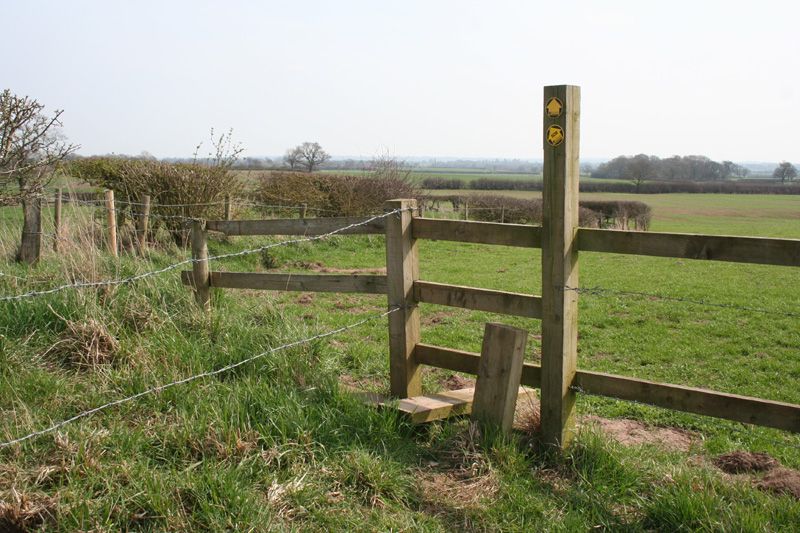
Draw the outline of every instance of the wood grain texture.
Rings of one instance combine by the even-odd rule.
[[[237,272],[210,272],[209,276],[210,286],[219,288],[285,291],[320,292],[387,294],[387,283],[386,276],[378,275],[325,275],[303,274],[265,273]],[[183,284],[194,286],[194,277],[192,271],[183,271],[181,275]]]
[[[149,228],[149,221],[151,205],[151,200],[149,195],[142,195],[140,199],[141,206],[141,212],[138,216],[137,221],[137,247],[139,255],[145,255],[147,248],[147,236]]]
[[[411,230],[413,214],[417,207],[416,200],[393,200],[386,203],[385,207],[386,211],[402,210],[385,218],[386,232],[387,295],[389,308],[400,307],[398,311],[391,313],[388,318],[389,326],[390,388],[392,396],[402,398],[416,396],[422,394],[421,381],[421,371],[414,358],[414,348],[420,339],[420,316],[413,289],[415,281],[419,280],[419,266],[418,247]]]
[[[195,261],[193,264],[193,272],[192,279],[196,302],[205,311],[210,310],[210,288],[207,241],[207,233],[204,222],[199,220],[192,221],[191,240],[192,256]]]
[[[435,304],[530,318],[541,318],[542,312],[541,297],[532,295],[453,285],[424,281],[415,281],[413,291],[418,302]]]
[[[545,86],[542,110],[550,98],[557,97],[563,104],[563,110],[559,117],[548,117],[546,112],[543,125],[544,149],[543,184],[542,263],[542,374],[541,397],[542,440],[545,445],[560,448],[567,447],[575,433],[574,394],[569,388],[577,368],[577,329],[578,295],[576,291],[564,291],[565,286],[578,287],[578,251],[577,242],[578,220],[580,88],[575,86]],[[546,139],[549,126],[560,126],[563,131],[563,141],[555,146],[549,144]]]
[[[230,235],[301,235],[310,236],[326,234],[350,225],[363,222],[370,217],[331,217],[329,218],[283,219],[259,220],[224,220],[208,221],[206,226],[209,230],[221,232]],[[339,234],[382,234],[385,230],[386,219],[376,219],[367,224],[339,232]]]
[[[118,257],[117,232],[116,215],[114,194],[114,190],[105,190],[105,201],[107,221],[107,245],[109,253],[114,257]]]
[[[541,227],[515,224],[435,219],[415,218],[412,224],[413,238],[424,239],[476,243],[536,248],[541,246]]]
[[[707,260],[790,266],[800,266],[800,240],[768,238],[644,232],[580,228],[578,235],[579,247],[581,251],[587,251]]]
[[[525,330],[495,323],[486,323],[473,401],[472,418],[483,425],[498,427],[504,433],[509,433],[513,425],[518,391],[520,384],[527,334]]]
[[[800,433],[800,405],[732,394],[693,387],[648,381],[643,379],[590,371],[577,370],[573,384],[580,390],[586,393],[642,403],[668,409]],[[480,361],[480,354],[420,343],[414,352],[417,363],[454,371],[477,375]],[[537,364],[524,363],[520,384],[530,387],[541,387],[541,368]]]

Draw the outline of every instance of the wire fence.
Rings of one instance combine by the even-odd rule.
[[[272,248],[307,242],[322,240],[358,227],[370,224],[374,221],[399,213],[403,209],[396,209],[380,215],[373,216],[362,221],[346,225],[327,233],[314,236],[285,240],[257,247],[215,256],[210,256],[206,259],[188,258],[156,270],[149,271],[125,278],[88,282],[75,282],[43,290],[36,290],[25,293],[0,297],[0,302],[19,301],[60,292],[70,289],[94,288],[104,286],[114,286],[132,283],[150,277],[159,275],[176,269],[180,267],[198,262],[221,260],[259,253]]]
[[[272,354],[291,348],[336,335],[373,321],[380,319],[398,311],[402,307],[396,306],[384,312],[373,315],[339,328],[274,347],[242,360],[214,370],[192,375],[175,381],[153,387],[132,395],[114,400],[82,412],[44,428],[4,442],[0,442],[0,449],[15,445],[53,432],[75,421],[88,417],[112,407],[131,402],[147,395],[156,394],[173,387],[224,373]]]

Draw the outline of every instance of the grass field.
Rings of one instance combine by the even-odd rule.
[[[14,515],[50,530],[256,530],[585,531],[593,528],[632,531],[794,531],[800,526],[800,502],[790,496],[778,496],[753,488],[760,475],[723,475],[711,462],[715,456],[734,449],[767,452],[789,468],[800,468],[800,436],[622,402],[579,396],[579,414],[637,421],[646,432],[659,427],[678,428],[690,443],[684,448],[652,444],[623,446],[587,422],[573,448],[562,457],[544,457],[532,447],[530,435],[520,431],[511,438],[476,434],[465,419],[412,428],[389,412],[364,407],[338,385],[343,382],[376,391],[388,388],[386,319],[380,319],[337,336],[278,352],[226,373],[122,405],[21,445],[0,450],[0,519]],[[114,289],[71,291],[18,303],[0,303],[0,440],[10,439],[105,402],[182,377],[217,368],[287,342],[342,326],[383,311],[385,297],[214,290],[214,311],[206,317],[196,311],[190,292],[171,273]],[[800,370],[800,269],[586,253],[581,255],[581,284],[769,310],[765,313],[640,297],[580,296],[579,367],[798,403]],[[654,206],[653,230],[800,238],[800,197],[691,195],[634,196]],[[540,251],[428,241],[420,243],[422,279],[538,294],[540,290]],[[0,262],[0,295],[14,294],[71,280],[117,278],[168,265],[186,253],[165,245],[144,260],[124,256],[119,260],[75,249],[57,257],[50,252],[35,270]],[[273,249],[268,253],[227,260],[211,269],[254,272],[276,264],[278,271],[379,268],[385,264],[383,237],[346,237]],[[422,341],[479,352],[484,322],[492,320],[527,328],[531,333],[527,359],[538,361],[540,322],[423,304]],[[107,349],[110,362],[85,368],[74,366],[76,323],[95,334],[107,330],[120,344]],[[1,210],[0,251],[10,254],[19,222],[15,211]],[[270,242],[269,238],[234,238],[210,242],[212,255]],[[451,373],[431,369],[424,375],[426,390],[436,390],[458,381]]]

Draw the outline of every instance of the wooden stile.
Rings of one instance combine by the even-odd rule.
[[[498,427],[504,433],[509,433],[512,427],[523,365],[524,353],[527,340],[527,331],[496,323],[486,323],[473,401],[472,418],[484,425]]]
[[[420,321],[419,310],[414,295],[414,283],[419,277],[418,248],[411,229],[413,213],[416,209],[416,200],[393,200],[386,203],[385,207],[387,211],[402,210],[385,218],[386,236],[386,252],[388,304],[390,308],[400,306],[399,310],[392,313],[388,316],[389,327],[390,389],[392,396],[403,398],[420,395],[422,391],[421,386],[421,371],[414,358],[414,348],[420,340]]]
[[[575,422],[574,408],[575,394],[570,389],[577,367],[577,328],[578,292],[564,290],[565,286],[578,287],[578,249],[577,245],[578,213],[580,90],[577,86],[545,86],[543,108],[555,97],[562,104],[560,114],[554,117],[545,116],[544,126],[543,211],[542,240],[542,374],[541,395],[542,441],[546,445],[562,448],[567,446],[574,434]],[[551,135],[552,128],[560,128],[560,135]]]

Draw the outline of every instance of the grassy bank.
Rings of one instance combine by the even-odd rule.
[[[261,530],[584,531],[595,527],[619,530],[795,530],[800,522],[800,504],[789,496],[777,496],[753,487],[762,474],[730,476],[713,467],[712,458],[732,450],[766,451],[788,467],[800,468],[800,436],[626,403],[580,396],[578,410],[583,415],[636,421],[645,432],[667,425],[686,437],[686,446],[641,445],[624,446],[586,422],[575,446],[563,458],[545,457],[534,448],[529,430],[509,438],[477,434],[465,419],[412,428],[391,413],[364,407],[340,386],[342,382],[381,391],[388,385],[386,320],[380,318],[333,337],[279,351],[228,372],[127,403],[17,446],[0,450],[0,515],[50,530]],[[16,437],[100,404],[161,384],[224,366],[289,342],[341,327],[383,312],[385,297],[215,290],[213,313],[203,316],[174,272],[113,289],[70,291],[17,303],[0,303],[0,441]],[[797,269],[588,253],[581,255],[581,284],[764,309],[769,314],[649,298],[582,295],[580,303],[580,367],[798,403],[800,329],[797,324],[800,273]],[[733,197],[714,195],[657,196],[643,200],[654,207],[654,230],[800,237],[800,206],[789,197]],[[423,241],[420,248],[423,279],[530,293],[540,292],[539,251]],[[119,278],[169,265],[187,254],[165,243],[144,259],[124,256],[117,262],[84,242],[58,257],[50,252],[36,269],[1,263],[0,296],[79,279]],[[211,268],[234,271],[276,270],[298,272],[383,267],[385,251],[382,237],[337,237],[325,242],[289,246],[225,261]],[[529,329],[528,360],[538,360],[540,322],[424,305],[422,341],[479,352],[483,323],[494,319]],[[270,242],[269,238],[234,238],[210,242],[212,255]],[[0,245],[7,256],[16,240],[17,212],[4,208]],[[427,391],[464,382],[452,373],[431,370],[424,375]],[[88,366],[78,356],[95,339],[104,356]],[[89,215],[83,210],[74,225],[86,224]]]

